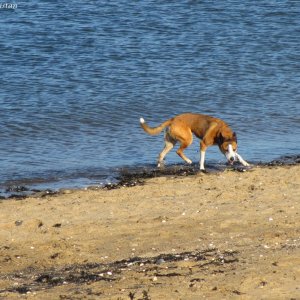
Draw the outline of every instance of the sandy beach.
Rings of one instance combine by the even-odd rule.
[[[227,171],[218,173],[183,176],[170,176],[147,179],[142,185],[109,190],[102,189],[66,190],[58,194],[44,197],[37,195],[20,200],[0,200],[0,299],[203,299],[300,299],[300,165],[277,167],[254,167],[247,172]]]

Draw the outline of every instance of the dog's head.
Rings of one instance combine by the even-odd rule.
[[[219,143],[218,143],[220,150],[225,156],[228,162],[228,163],[233,164],[234,160],[235,161],[237,153],[237,137],[235,132],[231,133],[229,133],[225,135],[223,135],[221,134],[219,138]]]

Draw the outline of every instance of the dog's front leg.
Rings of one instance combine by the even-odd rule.
[[[213,145],[214,141],[214,136],[216,135],[215,131],[218,125],[216,122],[212,122],[209,127],[202,139],[201,138],[200,145],[200,171],[205,171],[204,163],[205,159],[205,154],[208,146],[209,146]]]
[[[248,164],[240,155],[236,153],[236,157],[240,163],[244,166],[249,166],[249,162]]]
[[[201,149],[200,154],[200,169],[201,171],[205,171],[204,163],[205,159],[205,151],[202,151]]]
[[[207,147],[203,141],[200,141],[200,171],[205,171],[204,163],[205,161],[205,157],[206,149]]]

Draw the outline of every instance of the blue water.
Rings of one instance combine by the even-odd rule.
[[[143,117],[152,125],[156,125],[174,115],[188,111],[208,114],[225,119],[238,134],[239,150],[243,157],[251,162],[267,161],[289,154],[299,154],[300,136],[300,1],[197,1],[188,1],[67,1],[18,1],[16,9],[0,9],[0,68],[1,72],[0,105],[0,189],[12,183],[25,184],[42,184],[46,186],[54,182],[59,186],[81,186],[109,181],[120,167],[146,166],[155,163],[158,152],[162,149],[162,136],[151,137],[146,135],[139,126],[139,117]],[[216,147],[207,151],[207,162],[211,164],[225,161]],[[195,162],[199,160],[198,140],[185,153]],[[167,164],[182,163],[173,150],[167,157]]]

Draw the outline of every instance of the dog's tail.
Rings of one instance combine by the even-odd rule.
[[[144,130],[146,132],[150,135],[156,135],[160,133],[163,129],[171,124],[172,120],[173,119],[170,119],[164,122],[160,125],[156,127],[150,127],[146,124],[144,119],[142,118],[140,118],[140,122],[141,126]]]

